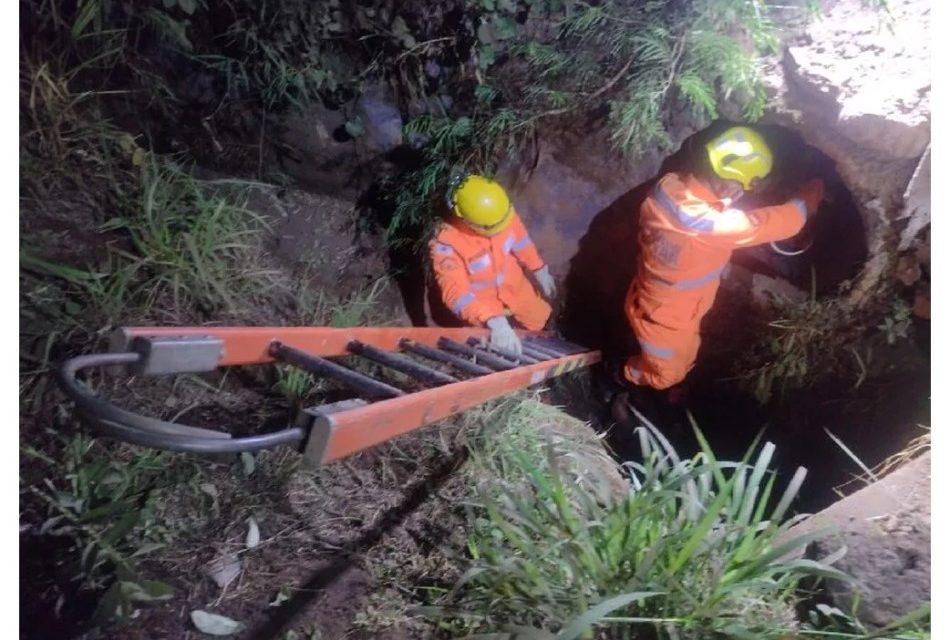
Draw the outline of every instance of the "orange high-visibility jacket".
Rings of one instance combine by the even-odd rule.
[[[471,229],[460,220],[455,219],[440,226],[436,236],[430,243],[430,252],[434,273],[444,302],[456,315],[469,325],[483,326],[490,318],[501,315],[513,315],[526,329],[541,330],[551,313],[550,307],[538,294],[521,268],[535,271],[543,267],[544,263],[519,216],[512,211],[512,220],[504,230],[493,236],[484,236]]]
[[[660,389],[667,388],[681,381],[694,364],[700,343],[699,332],[700,321],[711,307],[720,283],[720,277],[734,249],[788,238],[798,233],[806,221],[808,213],[804,202],[796,198],[782,205],[743,211],[720,199],[691,174],[673,174],[665,175],[642,204],[640,217],[638,274],[628,290],[625,306],[626,314],[643,353],[628,360],[624,373],[629,381]]]

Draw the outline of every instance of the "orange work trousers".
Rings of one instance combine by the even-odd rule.
[[[693,295],[684,296],[682,292],[658,292],[655,287],[642,285],[638,282],[629,289],[625,306],[626,315],[641,349],[640,353],[627,359],[624,368],[624,376],[629,382],[663,390],[680,383],[694,366],[701,343],[700,326],[702,318],[709,310],[715,298],[716,286],[710,287]]]

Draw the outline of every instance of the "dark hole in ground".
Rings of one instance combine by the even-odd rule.
[[[768,245],[737,250],[713,308],[702,324],[703,343],[696,366],[687,378],[690,391],[687,407],[721,459],[739,460],[760,431],[778,446],[775,463],[786,481],[800,464],[810,471],[798,507],[804,510],[820,509],[836,499],[834,488],[861,471],[823,430],[832,430],[870,467],[903,448],[910,439],[923,433],[915,425],[929,425],[929,352],[906,340],[893,347],[884,346],[869,326],[869,344],[881,366],[855,389],[855,377],[844,377],[821,386],[793,392],[762,405],[735,380],[736,361],[764,329],[768,319],[755,309],[749,287],[752,273],[779,278],[821,300],[835,297],[839,285],[858,274],[868,255],[862,216],[829,157],[804,143],[798,133],[779,127],[760,127],[776,156],[772,177],[761,194],[746,197],[738,205],[747,208],[783,203],[803,181],[816,176],[824,179],[828,197],[815,220],[813,245],[801,257],[778,256]],[[570,265],[560,328],[570,340],[603,350],[607,356],[627,355],[639,349],[623,313],[623,301],[636,269],[639,207],[660,176],[672,171],[688,170],[693,152],[731,123],[720,122],[686,140],[680,150],[665,160],[658,176],[623,195],[593,219]],[[657,402],[650,405],[647,413],[687,456],[699,450],[684,412]],[[609,440],[619,457],[627,459],[640,455],[635,441],[622,425],[611,428]],[[610,425],[609,412],[598,406],[600,427]],[[590,399],[577,412],[579,418],[590,419]],[[929,336],[929,322],[916,333]],[[929,344],[929,338],[918,339],[917,344]]]

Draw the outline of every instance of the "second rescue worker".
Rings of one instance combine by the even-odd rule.
[[[477,175],[470,175],[451,188],[447,200],[453,215],[441,224],[434,239],[430,243],[431,262],[443,302],[466,324],[490,329],[492,346],[520,354],[522,349],[520,341],[511,324],[535,331],[543,329],[552,313],[551,307],[535,289],[523,270],[533,272],[543,295],[550,300],[557,294],[554,280],[503,188],[496,182]]]
[[[694,365],[700,344],[700,322],[713,305],[721,275],[735,249],[789,238],[799,233],[809,217],[815,214],[824,196],[824,184],[819,178],[802,184],[793,198],[783,204],[746,210],[732,204],[746,192],[752,191],[772,170],[774,156],[759,133],[746,127],[731,127],[707,144],[695,159],[698,167],[692,172],[666,174],[640,207],[638,273],[629,287],[625,304],[625,313],[642,352],[628,359],[621,371],[626,384],[662,390],[677,386]]]

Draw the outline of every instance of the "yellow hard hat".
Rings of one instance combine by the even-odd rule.
[[[450,196],[450,200],[453,212],[468,223],[473,229],[485,235],[494,235],[503,230],[512,220],[512,209],[510,201],[505,191],[498,183],[478,175],[470,175],[462,181]]]
[[[763,179],[771,172],[773,164],[772,152],[759,133],[747,127],[738,126],[729,128],[706,145],[708,155],[712,169],[721,178],[740,182],[746,192],[751,189],[754,181]]]

